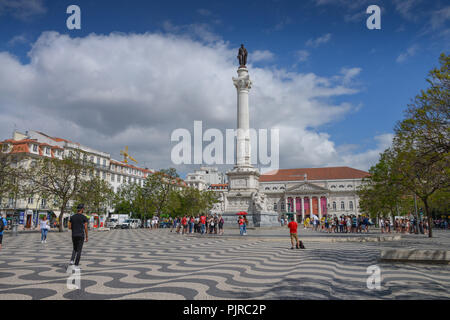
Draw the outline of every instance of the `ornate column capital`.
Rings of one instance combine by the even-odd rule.
[[[236,78],[234,77],[232,78],[234,86],[236,87],[238,91],[251,89],[252,85],[252,81],[250,79],[248,73],[247,75],[240,77]]]

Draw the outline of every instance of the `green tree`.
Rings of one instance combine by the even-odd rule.
[[[90,180],[82,181],[79,192],[76,197],[76,202],[84,204],[87,212],[100,214],[107,213],[107,208],[111,203],[114,197],[114,193],[109,182],[103,180],[99,177],[92,177]]]
[[[146,178],[143,189],[143,197],[146,199],[145,202],[149,212],[155,212],[159,216],[164,213],[171,214],[172,207],[171,202],[177,200],[171,194],[178,189],[184,187],[180,178],[175,169],[171,168],[169,169],[163,169],[153,173]]]
[[[392,163],[392,171],[395,182],[402,186],[405,194],[414,194],[422,201],[430,227],[429,237],[432,237],[432,212],[430,206],[430,200],[434,193],[441,190],[448,190],[450,186],[450,129],[449,125],[450,117],[450,101],[449,97],[450,77],[450,57],[442,53],[440,60],[441,68],[436,68],[431,71],[427,80],[430,86],[426,91],[422,91],[407,108],[405,119],[396,125],[394,142],[391,151],[395,159]]]
[[[128,214],[132,213],[136,214],[139,210],[136,200],[138,196],[141,191],[139,185],[132,183],[122,184],[115,195],[113,200],[113,204],[115,209],[114,212],[118,214]]]
[[[75,199],[80,189],[83,178],[92,167],[87,161],[85,155],[82,151],[77,150],[64,157],[63,159],[43,157],[33,162],[31,166],[21,171],[21,177],[29,183],[31,183],[40,194],[46,195],[60,205],[60,218],[59,229],[62,233],[64,229],[63,223],[63,217],[68,205],[69,201]]]
[[[8,196],[12,189],[15,184],[14,183],[15,171],[13,165],[13,160],[12,156],[8,153],[4,153],[3,150],[0,150],[0,199],[6,196]]]

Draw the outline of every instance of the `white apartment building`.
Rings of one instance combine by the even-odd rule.
[[[200,190],[206,190],[212,185],[226,184],[226,174],[219,171],[217,167],[201,167],[200,169],[196,170],[192,173],[187,174],[185,181],[188,186],[196,188]]]
[[[39,157],[48,157],[61,159],[65,156],[69,156],[73,152],[80,150],[84,152],[86,159],[94,164],[95,170],[93,174],[110,183],[113,190],[117,192],[122,184],[137,183],[143,186],[145,178],[154,171],[146,168],[142,168],[111,159],[110,154],[64,139],[50,136],[41,132],[31,130],[24,133],[15,131],[12,138],[0,142],[1,147],[0,151],[4,153],[11,153],[17,155],[18,159],[22,162],[24,161],[28,163]],[[51,214],[59,218],[60,212],[58,206],[49,199],[41,199],[37,196],[31,195],[26,199],[0,199],[0,212],[5,213],[8,219],[18,215],[20,225],[27,228],[37,224],[38,215]],[[107,218],[103,216],[93,215],[93,225],[99,225]],[[74,202],[69,202],[68,212],[64,214],[63,220],[66,225],[70,214],[68,213]],[[109,212],[114,208],[108,208]],[[86,175],[86,179],[90,178]]]

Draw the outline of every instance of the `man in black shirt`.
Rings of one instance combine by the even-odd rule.
[[[84,204],[79,204],[77,208],[78,213],[71,216],[69,223],[69,227],[72,231],[72,235],[73,249],[72,257],[70,263],[72,265],[78,266],[80,261],[81,253],[84,241],[88,242],[88,226],[87,228],[88,220],[83,213],[84,209]]]

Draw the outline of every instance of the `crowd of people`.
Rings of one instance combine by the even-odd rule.
[[[369,233],[369,227],[373,225],[373,223],[368,217],[364,216],[357,216],[353,215],[343,216],[338,217],[335,215],[328,215],[321,218],[315,215],[313,215],[303,220],[304,229],[308,229],[310,228],[315,231],[330,233]],[[281,219],[281,226],[287,224],[287,220],[283,216]]]
[[[315,231],[330,233],[368,233],[370,227],[375,226],[374,221],[363,215],[355,216],[357,215],[340,216],[340,217],[328,215],[323,217],[320,219],[315,214],[310,217],[307,217],[302,223],[305,229],[311,229]],[[379,219],[379,226],[381,233],[389,233],[393,232],[400,233],[415,233],[428,234],[429,226],[427,219],[418,219],[413,216],[408,216],[410,217],[392,219],[383,217]],[[449,229],[450,225],[446,219],[439,219],[437,220],[433,220],[433,228]],[[282,227],[288,224],[288,219],[283,216],[279,219]]]
[[[181,234],[189,234],[198,233],[203,235],[206,234],[214,234],[223,235],[224,229],[224,220],[222,216],[216,214],[212,215],[212,214],[207,215],[201,214],[203,215],[191,216],[184,216],[173,218],[169,218],[168,223],[170,227],[170,232],[176,231],[174,232]]]

